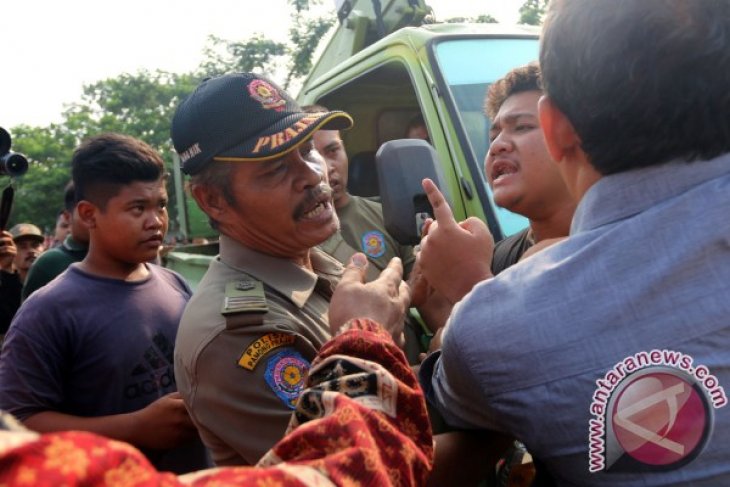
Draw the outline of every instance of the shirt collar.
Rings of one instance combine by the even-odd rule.
[[[88,244],[84,244],[77,241],[73,239],[71,235],[68,235],[62,244],[62,246],[68,250],[73,252],[77,252],[86,251],[88,248]]]
[[[316,288],[319,292],[330,298],[343,272],[343,268],[340,263],[316,248],[310,249],[310,257],[314,272],[302,267],[290,260],[269,255],[253,250],[222,234],[220,240],[220,254],[219,258],[224,264],[246,273],[260,280],[280,294],[286,297],[300,308],[304,306]]]
[[[712,160],[691,162],[679,161],[627,171],[602,177],[588,190],[577,206],[572,222],[570,234],[574,234],[594,229],[603,225],[623,219],[639,213],[661,202],[676,196],[699,184],[726,174],[730,174],[730,152]]]

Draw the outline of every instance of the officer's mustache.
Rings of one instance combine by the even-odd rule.
[[[331,201],[333,191],[330,185],[324,182],[323,182],[315,187],[308,189],[304,199],[295,209],[294,214],[295,218],[299,218],[303,216],[305,212],[311,211],[316,205],[325,201]]]

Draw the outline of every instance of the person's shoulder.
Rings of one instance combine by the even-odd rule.
[[[42,286],[36,290],[27,298],[26,302],[30,302],[38,300],[62,300],[75,290],[84,276],[79,273],[67,269],[66,271],[60,273],[53,279],[49,281],[46,285]]]
[[[153,278],[158,278],[160,279],[182,293],[187,295],[188,299],[193,294],[192,290],[186,280],[177,272],[167,268],[154,264],[147,264]]]
[[[522,255],[531,245],[528,234],[529,227],[513,235],[507,237],[496,243],[493,251],[492,268],[492,272],[495,276],[508,268],[517,263]]]
[[[357,196],[352,195],[351,198],[356,202],[358,206],[372,210],[382,213],[382,205],[380,202],[370,198]]]
[[[64,253],[61,247],[55,247],[42,253],[36,260],[31,268],[31,270],[40,266],[44,266],[62,259],[66,259]]]
[[[29,295],[19,308],[14,320],[27,326],[45,326],[46,323],[51,323],[48,319],[38,318],[44,316],[47,318],[54,315],[59,310],[64,310],[64,312],[73,314],[77,307],[69,304],[79,296],[78,288],[73,276],[66,272],[64,272],[47,284],[39,288]]]
[[[528,238],[529,227],[514,234],[504,238],[498,242],[495,243],[495,253],[499,249],[508,249],[512,247],[517,244],[519,244]]]

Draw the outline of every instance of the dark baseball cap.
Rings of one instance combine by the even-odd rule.
[[[351,128],[353,121],[349,114],[341,111],[333,111],[317,113],[305,113],[289,95],[266,77],[252,73],[231,73],[203,81],[190,96],[179,105],[173,118],[171,134],[175,149],[180,157],[183,173],[196,174],[211,160],[226,162],[257,162],[281,157],[295,148],[313,132],[320,129],[337,130]]]
[[[29,223],[19,223],[12,227],[9,232],[16,243],[23,240],[34,240],[38,242],[43,243],[45,240],[44,236],[39,227]]]

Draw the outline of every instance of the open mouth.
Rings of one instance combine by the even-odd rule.
[[[332,189],[330,186],[323,184],[317,189],[313,195],[308,198],[301,206],[299,211],[294,213],[301,218],[310,220],[312,219],[316,219],[331,209]]]
[[[328,210],[330,206],[328,200],[323,202],[319,202],[312,210],[304,212],[303,217],[307,219],[313,219],[317,217],[327,210]]]
[[[490,177],[493,183],[496,183],[501,180],[509,176],[518,172],[518,166],[511,161],[505,160],[500,160],[495,162],[492,168]]]

